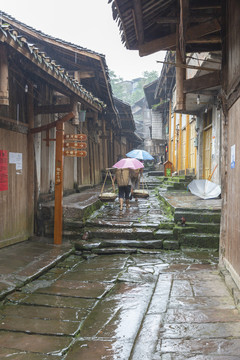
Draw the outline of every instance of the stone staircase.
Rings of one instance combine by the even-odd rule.
[[[219,245],[220,222],[221,218],[221,204],[219,199],[205,200],[198,199],[192,196],[187,192],[180,192],[176,197],[174,191],[171,195],[169,194],[160,192],[159,195],[162,200],[168,207],[169,211],[171,211],[175,225],[173,231],[175,239],[178,239],[180,247],[212,248],[218,249]],[[181,225],[183,217],[185,224]]]
[[[213,248],[218,249],[219,245],[220,222],[221,214],[221,210],[197,209],[183,209],[185,210],[177,209],[174,214],[174,220],[177,225],[174,228],[174,232],[175,236],[179,241],[180,246],[188,247],[205,248]],[[185,226],[178,226],[181,221],[182,217],[184,217],[186,221]]]
[[[147,251],[177,250],[182,247],[197,248],[209,248],[218,249],[221,211],[219,207],[213,208],[214,201],[207,206],[205,202],[198,201],[186,191],[179,190],[167,191],[161,185],[161,178],[144,175],[145,185],[151,195],[146,199],[131,200],[131,209],[124,208],[122,213],[119,209],[118,199],[113,203],[102,204],[98,199],[99,189],[89,190],[81,194],[76,194],[64,198],[63,215],[63,239],[69,240],[73,242],[78,251],[96,254],[105,253],[129,253]],[[43,204],[42,213],[44,236],[53,237],[54,202]],[[186,178],[174,178],[176,184],[185,184]],[[187,220],[185,226],[181,226],[180,222],[183,217]]]
[[[194,177],[192,176],[174,176],[170,177],[160,177],[159,179],[161,183],[161,188],[164,190],[168,191],[183,190],[187,190],[187,188],[188,184],[192,181]]]
[[[150,197],[147,199],[139,199],[136,203],[134,199],[130,202],[131,206],[129,209],[124,208],[121,213],[119,209],[118,200],[112,204],[106,204],[99,210],[94,213],[86,222],[83,235],[82,240],[74,242],[77,250],[85,251],[89,251],[93,253],[130,253],[152,249],[152,251],[169,250],[179,249],[179,244],[178,240],[174,238],[173,229],[174,223],[165,215],[163,210],[159,207],[159,201],[152,190],[150,190]]]
[[[111,221],[107,224],[96,222],[88,222],[85,228],[83,237],[87,235],[87,241],[83,241],[75,243],[75,247],[79,250],[90,250],[94,253],[105,252],[126,252],[139,251],[139,249],[158,249],[174,250],[179,248],[179,242],[174,238],[173,229],[172,230],[173,224],[169,223],[165,224],[164,228],[159,228],[156,226],[150,224],[146,227],[144,224],[127,222],[115,224]]]

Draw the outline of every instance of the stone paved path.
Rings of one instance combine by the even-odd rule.
[[[240,360],[240,315],[232,297],[218,270],[218,253],[214,250],[201,250],[187,249],[168,251],[145,248],[133,253],[118,253],[97,255],[89,251],[70,253],[68,257],[60,261],[53,267],[23,286],[6,297],[0,308],[0,359],[29,360],[117,360]],[[147,201],[141,201],[129,210],[124,210],[121,217],[117,204],[107,205],[90,220],[99,224],[111,222],[111,227],[118,226],[120,222],[150,227],[168,219],[158,207],[157,199],[153,196]]]
[[[21,289],[8,296],[0,312],[0,359],[65,359],[69,360],[82,359],[94,360],[101,359],[161,360],[205,359],[228,360],[239,359],[240,347],[240,316],[232,298],[217,270],[216,254],[209,251],[195,253],[187,250],[183,252],[164,252],[148,251],[144,254],[137,255],[104,255],[83,259],[79,254],[72,255],[44,274]]]

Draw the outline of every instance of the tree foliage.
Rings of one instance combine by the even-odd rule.
[[[144,97],[144,92],[143,87],[148,84],[152,82],[158,78],[158,71],[144,71],[142,77],[133,79],[132,80],[124,81],[123,78],[117,76],[114,71],[110,71],[109,73],[113,94],[114,96],[123,101],[132,105]]]

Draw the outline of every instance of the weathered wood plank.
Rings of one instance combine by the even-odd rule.
[[[145,56],[158,51],[163,50],[176,49],[176,32],[172,33],[172,34],[156,39],[144,44],[139,46],[139,56]],[[209,34],[216,32],[221,30],[221,26],[216,19],[211,21],[194,26],[188,28],[186,32],[186,42],[195,40],[193,39],[198,39]]]
[[[73,107],[73,105],[71,104],[61,104],[57,105],[48,105],[38,106],[34,108],[34,113],[35,115],[40,114],[48,114],[65,113],[69,113],[72,111]]]
[[[186,94],[195,92],[199,90],[206,89],[217,86],[220,86],[221,82],[221,71],[216,71],[201,76],[197,76],[193,78],[185,80],[184,79],[183,88],[183,92]]]

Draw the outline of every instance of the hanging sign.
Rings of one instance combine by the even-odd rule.
[[[3,150],[0,150],[0,191],[4,191],[8,190],[8,155],[7,151]]]
[[[82,141],[86,141],[87,139],[87,135],[85,134],[65,134],[64,137],[65,140],[69,140]]]
[[[65,142],[64,145],[65,148],[73,148],[82,149],[86,149],[87,147],[87,143],[83,142]]]
[[[72,150],[68,149],[70,150],[64,150],[64,156],[75,157],[85,157],[87,156],[87,152],[86,151],[76,150]]]

